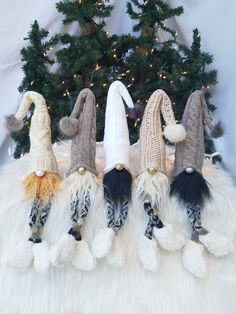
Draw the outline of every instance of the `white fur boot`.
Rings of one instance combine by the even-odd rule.
[[[71,261],[74,255],[76,247],[77,242],[73,236],[67,233],[62,236],[60,240],[50,251],[50,257],[51,261],[54,266],[61,266],[66,264]]]
[[[214,231],[209,231],[209,233],[205,235],[201,235],[199,236],[199,240],[203,243],[210,253],[217,257],[223,256],[228,254],[232,252],[234,248],[234,245],[232,241],[228,237],[221,235]]]
[[[108,254],[112,247],[114,238],[115,236],[115,232],[110,228],[105,228],[101,230],[98,235],[94,240],[92,244],[92,249],[93,255],[97,258],[102,258],[108,255]]]
[[[40,242],[42,243],[36,243],[33,245],[33,249],[34,263],[34,267],[37,272],[44,273],[48,270],[50,265],[49,254],[49,250],[48,243],[45,241]]]
[[[183,250],[183,254],[182,258],[184,267],[191,273],[197,277],[202,278],[206,277],[207,269],[203,254],[204,252],[204,246],[201,244],[191,240],[189,240],[185,246]]]
[[[180,233],[175,231],[172,225],[170,224],[166,224],[164,227],[160,228],[154,228],[154,229],[153,233],[155,238],[158,242],[160,246],[164,249],[168,251],[173,251],[177,250],[181,248],[185,245],[186,241],[186,238]]]
[[[160,265],[160,255],[156,240],[154,239],[150,239],[145,236],[142,236],[139,241],[138,248],[138,255],[141,262],[143,266],[146,270],[154,272],[157,271]]]
[[[20,243],[18,247],[10,251],[5,254],[2,260],[3,264],[4,265],[10,268],[12,268],[19,271],[25,271],[30,267],[33,260],[33,256],[32,249],[33,245],[34,245],[32,241],[26,241],[21,243]]]
[[[93,255],[86,240],[82,239],[84,240],[77,241],[75,248],[75,253],[72,259],[72,264],[78,269],[86,271],[92,270],[96,268],[96,260]]]

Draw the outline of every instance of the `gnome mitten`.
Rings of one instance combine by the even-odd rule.
[[[113,242],[115,235],[115,233],[113,229],[108,227],[103,229],[102,229],[95,238],[92,244],[92,250],[93,254],[95,257],[100,259],[108,255],[108,254],[112,248]]]
[[[33,249],[34,263],[34,267],[37,272],[44,273],[48,270],[50,265],[49,254],[49,250],[48,243],[45,241],[41,241],[43,242],[36,243],[34,244]]]
[[[107,260],[108,264],[114,267],[120,267],[123,265],[125,258],[124,249],[122,243],[119,238],[119,235],[118,235],[114,238],[112,247],[107,256]]]
[[[96,269],[96,260],[93,255],[90,249],[88,243],[84,240],[82,240],[77,242],[75,250],[75,253],[72,259],[72,263],[77,269],[85,271],[89,271],[94,269],[95,267]]]
[[[154,272],[158,270],[160,265],[160,254],[158,246],[156,241],[153,237],[151,239],[146,236],[141,236],[138,245],[138,255],[141,262],[145,270]]]

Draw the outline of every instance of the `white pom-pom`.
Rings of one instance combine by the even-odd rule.
[[[76,244],[77,242],[73,236],[67,233],[62,236],[60,240],[50,251],[50,259],[53,265],[58,267],[66,264],[72,260],[75,250]]]
[[[29,241],[25,241],[27,242],[22,242],[17,248],[8,252],[4,256],[2,260],[3,265],[8,266],[6,267],[12,268],[19,271],[26,271],[31,265],[33,258],[32,248],[33,246],[33,242]]]
[[[172,225],[168,224],[167,224],[162,228],[154,228],[154,236],[158,242],[160,246],[164,249],[168,251],[174,251],[180,249],[184,246],[186,242],[186,238],[180,233],[175,231]]]
[[[189,240],[185,246],[183,250],[183,254],[182,258],[184,267],[191,273],[197,277],[199,278],[203,278],[206,276],[207,270],[206,265],[203,254],[204,253],[204,249],[203,245],[195,242],[191,240]]]
[[[96,268],[96,260],[93,255],[89,247],[87,242],[84,240],[80,240],[82,241],[77,241],[77,243],[74,256],[73,255],[72,263],[76,268],[84,271],[88,271],[92,270]]]
[[[33,246],[34,265],[34,267],[37,272],[44,273],[48,270],[50,265],[49,256],[49,252],[48,243],[45,241],[40,242],[42,243],[35,243]]]
[[[186,137],[186,132],[184,127],[180,124],[170,124],[172,125],[167,125],[164,129],[164,135],[166,139],[173,143],[177,143],[183,141]]]
[[[125,258],[124,252],[124,248],[123,247],[119,236],[116,236],[113,241],[112,249],[109,252],[107,256],[107,260],[108,264],[114,267],[120,267],[123,265]]]
[[[113,244],[113,240],[115,236],[115,232],[110,228],[105,228],[101,230],[98,235],[94,240],[92,245],[92,249],[93,255],[97,258],[102,258],[106,256],[108,256],[107,255],[111,249]]]
[[[160,265],[160,255],[156,240],[147,238],[146,236],[142,236],[139,241],[138,248],[138,255],[141,262],[144,268],[145,269],[149,271],[156,272],[158,269]]]
[[[232,241],[227,237],[219,234],[214,231],[210,231],[208,234],[199,236],[199,240],[203,243],[210,253],[217,257],[225,256],[226,255],[232,252],[234,248],[234,245]]]

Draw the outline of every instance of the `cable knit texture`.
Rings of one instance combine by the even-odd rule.
[[[58,172],[57,162],[53,153],[51,139],[50,117],[48,111],[45,101],[42,95],[32,91],[27,91],[24,95],[20,105],[20,109],[15,116],[17,120],[23,120],[32,102],[36,105],[31,119],[31,123],[29,135],[30,139],[30,157],[31,162],[30,169],[30,173],[40,171],[45,171],[52,172],[57,174]]]
[[[167,125],[176,125],[175,119],[170,99],[164,91],[159,89],[154,92],[149,99],[144,113],[142,124],[140,130],[140,139],[141,167],[140,172],[146,171],[149,168],[153,167],[160,171],[165,172],[165,150],[163,138],[162,134],[160,113],[161,113]]]
[[[173,174],[175,177],[188,167],[192,167],[201,174],[202,171],[203,162],[205,150],[204,145],[204,122],[212,132],[214,127],[211,121],[211,117],[209,112],[205,101],[203,92],[198,90],[193,92],[188,99],[182,119],[182,124],[186,130],[186,138],[183,142],[176,144],[175,160],[175,164]]]
[[[94,174],[97,175],[95,164],[96,146],[96,118],[95,97],[93,93],[90,89],[86,88],[81,91],[77,99],[70,117],[74,119],[78,119],[78,128],[76,134],[72,137],[71,152],[71,165],[68,174],[71,174],[77,170],[81,167],[84,167]]]
[[[104,173],[108,172],[114,168],[118,164],[122,164],[128,171],[130,167],[130,147],[129,134],[124,104],[123,99],[129,108],[134,108],[133,102],[129,93],[123,83],[119,81],[114,81],[110,86],[108,92],[106,110],[105,119],[104,142],[105,166]]]

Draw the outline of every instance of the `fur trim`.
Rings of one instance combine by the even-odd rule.
[[[213,138],[218,138],[222,136],[223,136],[224,132],[224,129],[222,125],[221,121],[218,121],[214,126],[212,130],[211,131],[210,136]]]
[[[61,131],[66,137],[71,138],[75,136],[78,131],[79,125],[79,120],[75,118],[69,117],[63,117],[59,122],[59,127]]]
[[[8,266],[6,267],[12,268],[19,271],[25,271],[30,267],[33,260],[33,257],[32,248],[34,244],[30,241],[28,241],[20,243],[18,247],[6,253],[3,257],[2,261],[3,265]]]
[[[186,241],[186,239],[183,234],[179,233],[176,232],[171,224],[167,224],[162,228],[154,228],[154,236],[160,246],[164,249],[168,251],[175,251],[180,249],[185,245]]]
[[[203,278],[205,277],[207,273],[207,269],[205,261],[203,254],[204,253],[204,249],[203,245],[195,242],[191,240],[189,240],[185,246],[183,250],[183,254],[182,258],[184,267],[192,274],[197,277],[199,278]]]
[[[93,255],[86,240],[83,239],[83,240],[77,242],[75,253],[72,260],[72,263],[77,269],[85,271],[89,271],[95,269],[96,267],[96,260]]]
[[[121,240],[119,236],[116,236],[114,239],[112,248],[108,254],[107,256],[107,260],[108,264],[114,267],[121,267],[123,264],[125,260],[124,249]]]
[[[34,267],[36,271],[42,273],[46,273],[48,270],[50,266],[49,254],[49,250],[48,243],[45,241],[43,241],[39,243],[35,243],[33,246],[33,250],[32,248],[34,259]]]
[[[168,178],[165,174],[161,172],[156,172],[158,173],[151,175],[153,174],[148,173],[148,171],[145,171],[139,175],[137,179],[137,187],[136,189],[137,197],[141,198],[143,202],[147,200],[150,201],[151,205],[153,206],[157,205],[159,207],[163,207],[166,201],[168,195],[169,189],[169,182]]]
[[[55,246],[50,249],[50,257],[51,263],[55,266],[59,266],[64,265],[71,261],[74,255],[77,241],[75,240],[74,236],[71,235],[67,233],[62,236],[60,240]]]
[[[214,231],[210,231],[208,234],[199,236],[199,239],[203,245],[207,248],[210,253],[217,257],[225,256],[226,255],[232,252],[234,248],[234,245],[232,241],[228,237],[221,235]]]
[[[180,124],[169,124],[171,125],[167,125],[164,129],[164,135],[167,140],[173,143],[175,143],[182,142],[186,137],[186,132],[184,127]]]
[[[141,236],[139,241],[138,248],[138,255],[141,262],[145,270],[155,272],[159,269],[160,263],[160,254],[159,249],[157,245],[157,243],[155,239],[150,239],[145,236]]]
[[[42,199],[46,199],[53,195],[59,188],[60,186],[60,181],[59,176],[51,172],[46,172],[43,177],[39,177],[34,173],[32,173],[24,179],[23,183],[26,195],[32,199],[37,198]]]
[[[22,120],[18,120],[14,115],[10,115],[6,117],[6,121],[5,125],[7,129],[8,130],[12,132],[14,131],[18,131],[22,129],[24,125],[24,124]]]
[[[92,249],[93,255],[97,258],[102,258],[108,255],[108,254],[112,247],[115,235],[115,233],[113,229],[109,228],[105,228],[101,230],[98,235],[94,240],[92,244]]]

